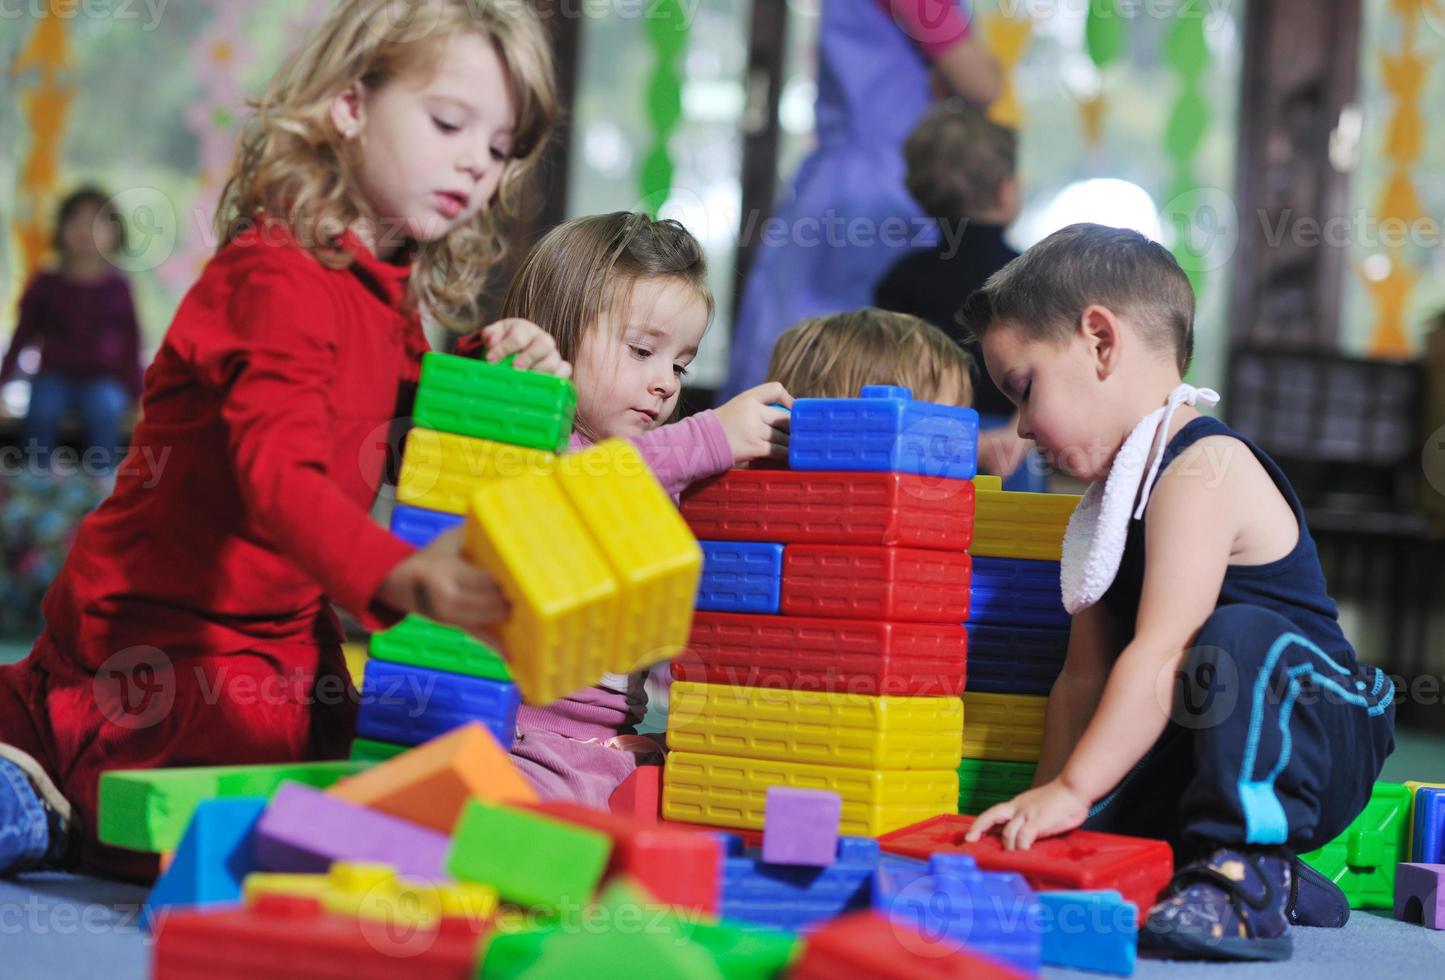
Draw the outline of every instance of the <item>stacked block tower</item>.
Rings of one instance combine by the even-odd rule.
[[[973,527],[977,416],[972,410],[916,402],[906,388],[866,386],[858,399],[798,399],[792,414],[789,470],[734,470],[685,494],[681,512],[702,543],[707,560],[688,652],[674,662],[668,725],[669,754],[663,788],[663,813],[668,820],[750,830],[764,827],[766,791],[773,786],[830,790],[842,797],[841,833],[867,838],[956,809],[967,648],[970,560],[967,550]]]

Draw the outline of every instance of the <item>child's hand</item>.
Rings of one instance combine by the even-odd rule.
[[[991,807],[974,820],[965,838],[966,842],[975,842],[992,828],[1002,825],[1001,836],[1005,850],[1028,849],[1036,839],[1060,834],[1080,826],[1088,816],[1089,803],[1081,799],[1058,778],[1043,785],[1027,791],[1006,802]]]
[[[462,529],[456,528],[437,537],[431,544],[400,562],[384,579],[376,598],[386,606],[460,628],[478,636],[494,647],[499,645],[489,629],[507,617],[508,606],[496,582],[489,573],[468,561],[461,553]]]
[[[481,336],[486,345],[486,361],[495,364],[514,353],[518,355],[514,364],[518,369],[531,370],[566,378],[572,376],[572,366],[561,357],[553,337],[537,325],[525,319],[512,318],[495,322],[481,330]]]
[[[794,399],[779,382],[769,382],[739,394],[715,411],[725,430],[735,462],[739,464],[762,458],[787,459],[790,415]]]

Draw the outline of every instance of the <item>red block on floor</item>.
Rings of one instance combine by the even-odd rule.
[[[679,829],[694,833],[723,834],[729,834],[741,838],[744,848],[758,848],[762,846],[764,834],[762,830],[735,828],[727,828],[716,826],[695,824],[679,821],[663,821],[661,825],[665,827]]]
[[[681,511],[698,539],[903,546],[965,552],[972,540],[975,493],[973,482],[893,473],[813,472],[750,469],[733,471],[695,485],[682,496]]]
[[[951,980],[1016,980],[1026,975],[993,961],[952,947],[947,940],[930,939],[907,925],[893,921],[872,910],[843,916],[808,936],[803,954],[789,973],[791,980]]]
[[[673,660],[671,671],[675,680],[877,696],[961,696],[966,681],[967,633],[964,626],[745,614],[700,612],[695,614],[687,651]]]
[[[644,821],[656,822],[661,820],[661,791],[663,767],[659,765],[638,766],[621,782],[609,797],[609,808],[612,813]]]
[[[816,616],[832,618],[961,624],[968,618],[972,561],[967,554],[908,548],[793,544],[784,549],[780,608],[786,616]]]
[[[1117,890],[1144,915],[1173,875],[1173,857],[1171,847],[1163,841],[1081,830],[1037,841],[1028,850],[1006,851],[996,831],[971,844],[963,839],[974,818],[962,815],[944,815],[882,835],[878,842],[884,851],[924,860],[935,853],[973,855],[981,871],[1017,871],[1034,890]]]

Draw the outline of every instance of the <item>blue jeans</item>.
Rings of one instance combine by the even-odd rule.
[[[0,759],[0,875],[8,873],[21,866],[31,864],[43,858],[49,845],[49,829],[46,811],[27,776],[18,766],[6,759]]]
[[[82,454],[94,446],[105,470],[115,469],[119,454],[117,444],[120,420],[131,402],[130,394],[122,384],[111,378],[77,379],[48,371],[32,380],[29,409],[26,417],[24,436],[27,448],[33,443],[38,446],[38,463],[46,467],[58,440],[61,419],[67,410],[77,410],[82,423],[83,441]]]

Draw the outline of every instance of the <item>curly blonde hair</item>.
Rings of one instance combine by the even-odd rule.
[[[353,260],[338,244],[341,234],[364,216],[355,176],[360,163],[357,146],[341,137],[330,117],[333,99],[357,81],[373,90],[400,78],[426,77],[440,47],[458,31],[474,31],[492,42],[507,76],[516,116],[512,153],[492,202],[473,219],[441,240],[416,245],[408,306],[425,311],[456,331],[474,325],[486,280],[506,255],[505,228],[519,213],[527,181],[536,167],[559,109],[550,41],[536,13],[525,0],[343,0],[312,39],[277,72],[246,123],[214,223],[223,245],[260,220],[279,220],[322,262],[332,268],[346,268]]]

